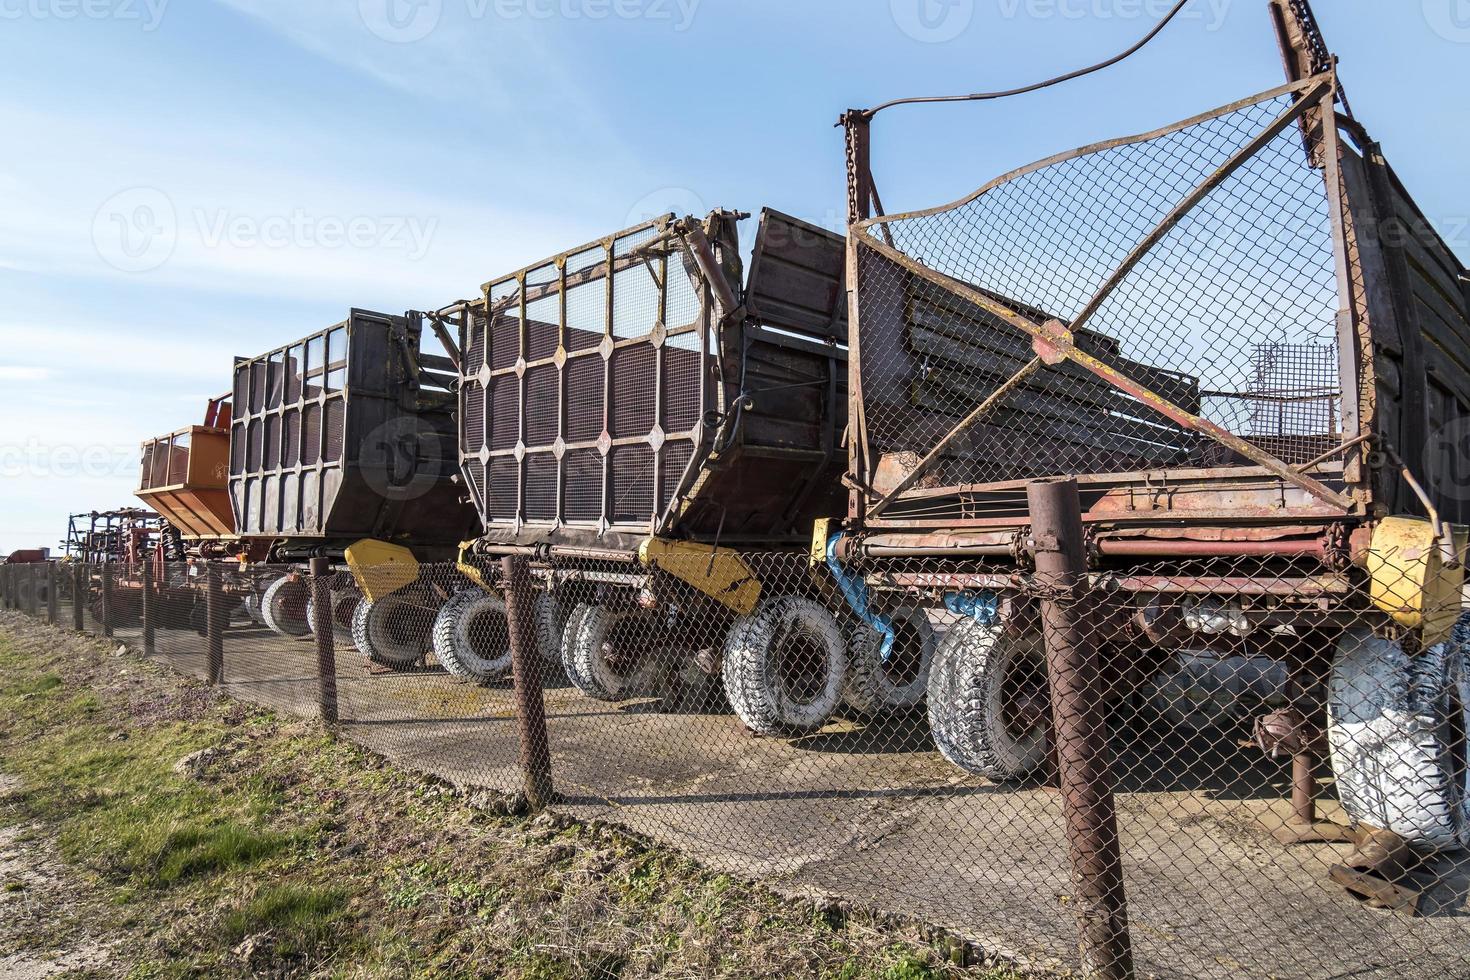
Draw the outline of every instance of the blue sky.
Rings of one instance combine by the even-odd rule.
[[[1137,0],[0,0],[0,398],[0,551],[56,543],[68,512],[131,505],[138,442],[197,420],[207,397],[227,390],[232,356],[259,353],[341,319],[350,306],[399,312],[468,297],[487,279],[659,212],[774,206],[836,228],[845,196],[839,112],[902,95],[984,90],[1021,84],[1109,56],[1143,34],[1166,2]],[[1002,103],[895,110],[876,124],[875,164],[889,211],[952,200],[1006,169],[1072,146],[1153,127],[1279,83],[1282,75],[1263,0],[1199,0],[1144,53],[1101,77]],[[1470,137],[1462,101],[1470,86],[1470,0],[1317,0],[1352,103],[1441,232],[1470,260]]]

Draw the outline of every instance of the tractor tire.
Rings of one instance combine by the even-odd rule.
[[[357,606],[362,600],[356,589],[349,586],[330,589],[329,598],[332,608],[332,630],[335,644],[341,646],[352,644],[352,622]],[[315,601],[314,596],[307,599],[306,618],[310,634],[315,635],[317,627]]]
[[[372,603],[364,596],[355,609],[352,621],[352,637],[354,646],[373,663],[397,671],[410,671],[420,666],[431,649],[431,630],[433,615],[423,602],[395,593]]]
[[[562,648],[562,664],[568,678],[574,687],[587,697],[600,702],[615,703],[646,693],[647,657],[633,654],[632,670],[627,669],[629,664],[620,664],[614,641],[619,628],[636,613],[622,612],[603,605],[579,604],[567,621]]]
[[[738,717],[752,731],[763,736],[785,736],[807,734],[823,728],[840,704],[848,672],[848,656],[841,632],[832,614],[817,602],[798,597],[780,597],[765,601],[752,615],[739,619],[730,630],[725,645],[722,672],[725,694]]]
[[[544,664],[551,667],[560,667],[562,663],[561,652],[567,624],[569,620],[566,607],[553,591],[538,592],[535,607],[536,631],[538,647]]]
[[[928,682],[927,710],[934,741],[942,755],[960,769],[996,782],[1020,781],[1036,771],[1048,761],[1044,723],[1021,730],[1006,716],[1018,691],[1036,696],[1035,685],[1040,684],[1040,695],[1045,696],[1045,655],[1041,632],[966,621],[952,627],[936,650]]]
[[[862,623],[855,629],[849,643],[849,667],[843,698],[848,707],[859,714],[872,717],[888,712],[910,709],[922,703],[926,695],[931,666],[938,638],[924,610],[905,606],[890,616],[898,637],[885,663],[881,652],[882,634]]]
[[[1455,628],[1452,639],[1411,658],[1399,643],[1374,635],[1368,628],[1348,630],[1339,642],[1329,680],[1328,701],[1328,739],[1339,799],[1352,819],[1392,832],[1419,848],[1444,852],[1470,846],[1470,776],[1467,772],[1467,732],[1470,728],[1470,616],[1465,616]]]
[[[309,589],[304,581],[286,576],[273,582],[261,597],[261,610],[263,625],[279,635],[287,637],[302,637],[311,633],[305,611],[309,600]]]
[[[433,625],[432,646],[437,660],[449,673],[481,682],[501,681],[510,676],[512,669],[511,645],[505,602],[501,597],[474,587],[456,593],[441,609]]]

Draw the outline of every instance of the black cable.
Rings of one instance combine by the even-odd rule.
[[[1115,65],[1136,53],[1149,43],[1168,25],[1187,4],[1190,0],[1178,0],[1174,7],[1144,38],[1127,50],[1116,56],[1101,63],[1041,82],[1006,91],[955,96],[917,97],[892,100],[874,108],[862,111],[861,115],[870,119],[883,110],[900,105],[993,100],[1037,91],[1094,73]]]

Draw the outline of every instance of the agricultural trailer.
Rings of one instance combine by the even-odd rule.
[[[226,562],[238,565],[222,584],[227,609],[232,615],[259,593],[249,577],[238,573],[250,556],[236,533],[228,492],[231,411],[230,395],[209,400],[201,424],[194,424],[142,443],[137,497],[162,517],[161,546],[151,551],[148,581],[161,622],[186,624],[203,635],[207,624],[207,567],[209,562]],[[141,608],[140,590],[146,585],[142,566],[122,566],[115,577],[113,587],[124,609]]]
[[[167,548],[168,537],[166,524],[158,513],[147,509],[135,507],[70,515],[63,550],[66,561],[86,565],[89,569],[81,588],[94,616],[102,619],[103,566],[113,566],[105,573],[115,575],[114,586],[127,575],[127,569],[139,568],[161,550]],[[141,620],[141,600],[137,590],[115,589],[112,612],[113,620],[117,625],[133,625]]]
[[[286,636],[310,635],[317,617],[302,570],[311,558],[328,558],[348,566],[334,581],[329,619],[335,632],[380,666],[410,670],[427,656],[427,632],[445,596],[419,574],[419,562],[451,562],[460,543],[476,531],[476,516],[459,485],[454,423],[453,363],[421,350],[423,315],[413,312],[394,316],[354,309],[343,322],[256,357],[237,359],[234,370],[227,487],[234,530],[246,560],[240,572],[250,586],[245,609],[271,630]]]
[[[750,638],[770,633],[776,620],[810,636],[808,699],[794,706],[813,724],[836,708],[845,671],[844,641],[833,615],[817,599],[818,580],[777,595],[744,556],[760,552],[804,554],[813,520],[842,513],[842,433],[846,425],[846,324],[840,236],[770,209],[760,215],[748,277],[737,238],[741,213],[719,210],[703,218],[666,215],[486,283],[481,299],[439,312],[451,355],[460,364],[460,467],[485,531],[465,548],[460,568],[479,583],[449,602],[434,626],[436,655],[448,669],[485,681],[505,676],[510,663],[495,558],[526,554],[547,584],[538,611],[543,656],[560,664],[579,691],[600,701],[655,694],[673,673],[713,695],[722,666],[698,651],[720,647],[739,623]],[[761,655],[753,638],[723,663],[731,698],[741,699]]]
[[[847,518],[818,529],[814,550],[845,583],[857,614],[887,638],[892,689],[921,688],[938,749],[959,768],[1003,783],[1033,776],[1048,759],[1049,700],[1033,577],[1039,547],[1027,485],[1041,478],[1076,478],[1091,586],[1087,627],[1101,647],[1108,687],[1119,700],[1152,703],[1186,732],[1251,721],[1260,748],[1295,758],[1297,833],[1310,836],[1316,760],[1328,754],[1346,813],[1421,848],[1470,845],[1466,756],[1467,637],[1462,594],[1470,495],[1458,479],[1470,407],[1470,280],[1349,107],[1336,67],[1305,2],[1271,2],[1289,82],[1157,131],[1068,151],[997,178],[953,205],[882,215],[869,156],[874,109],[845,115],[850,163],[851,413]],[[1396,710],[1374,705],[1395,691],[1409,693]]]

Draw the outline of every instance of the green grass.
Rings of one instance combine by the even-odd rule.
[[[845,980],[919,980],[1010,975],[955,969],[941,948],[894,935],[875,925],[792,904],[615,831],[490,816],[420,777],[398,770],[314,725],[284,720],[208,697],[198,686],[95,644],[13,641],[0,631],[0,771],[22,782],[0,802],[0,822],[47,844],[76,875],[75,905],[49,909],[39,893],[9,907],[9,915],[33,909],[34,920],[11,922],[0,955],[19,950],[53,951],[105,924],[118,971],[138,977],[285,975],[562,978],[617,977],[663,973],[701,976],[796,975]],[[179,769],[179,761],[205,748],[214,750],[202,772]],[[35,889],[11,880],[3,890]]]

